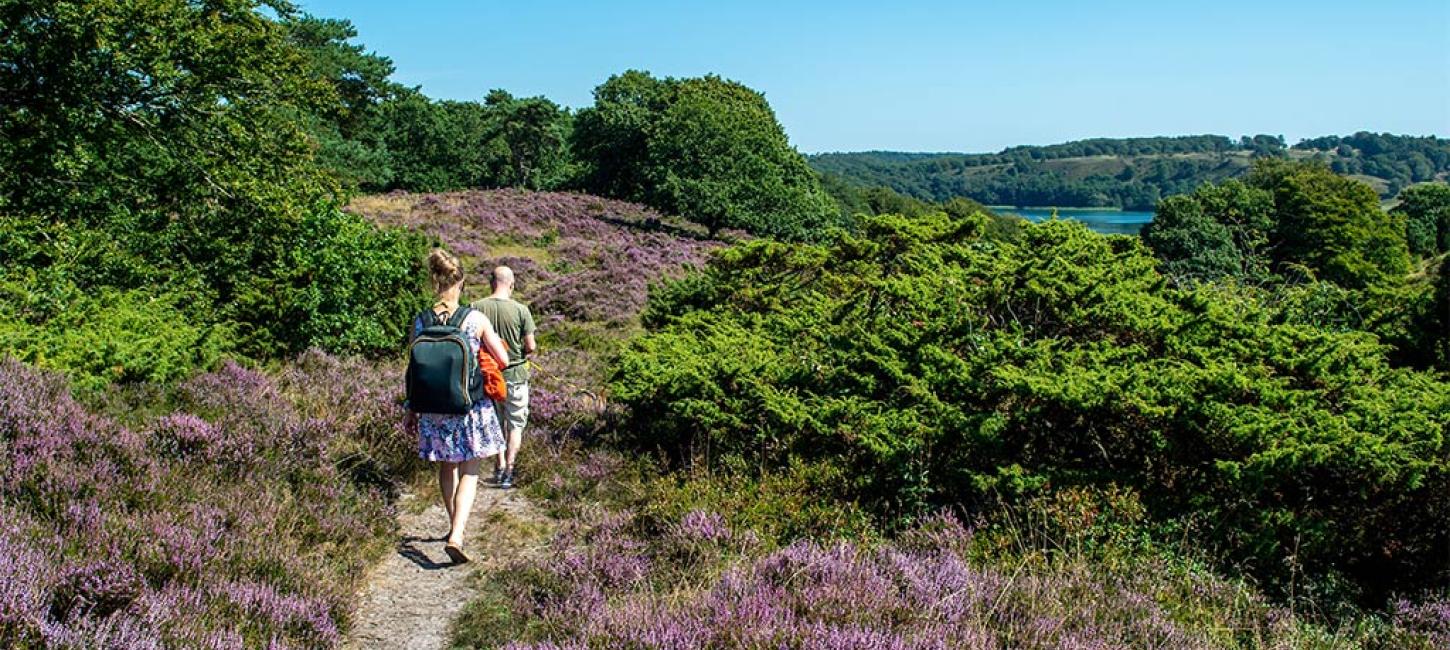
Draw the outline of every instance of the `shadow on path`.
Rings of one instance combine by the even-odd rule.
[[[440,563],[434,561],[412,543],[414,541],[436,541],[434,540],[417,540],[410,538],[404,538],[404,542],[398,547],[398,555],[410,561],[421,569],[430,571],[450,568],[454,566],[452,562]]]

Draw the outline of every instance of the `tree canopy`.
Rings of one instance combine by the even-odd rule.
[[[335,208],[342,195],[338,174],[319,160],[315,115],[344,122],[355,106],[371,101],[320,75],[313,52],[299,43],[325,41],[340,33],[338,24],[300,19],[286,3],[229,0],[200,4],[181,1],[0,2],[0,160],[0,256],[7,261],[0,275],[0,306],[9,325],[3,335],[5,350],[41,365],[67,366],[63,359],[84,357],[84,373],[116,379],[169,377],[189,371],[188,350],[196,350],[195,363],[217,358],[218,347],[258,355],[294,352],[319,343],[348,351],[390,348],[401,340],[403,323],[395,295],[416,293],[418,241],[402,233],[382,233]],[[91,323],[117,345],[97,347],[73,335],[72,307],[99,307],[102,296],[123,312]],[[314,282],[323,269],[357,279],[352,288]],[[304,288],[317,298],[300,311],[293,292]],[[350,332],[320,323],[344,318],[359,320]],[[174,322],[170,330],[156,331],[160,322]],[[344,253],[332,246],[360,249]]]
[[[1422,257],[1430,257],[1450,251],[1450,183],[1424,183],[1407,188],[1399,195],[1400,203],[1390,211],[1405,220],[1406,238],[1410,253]]]
[[[1334,174],[1322,165],[1267,159],[1257,164],[1249,177],[1249,184],[1269,192],[1273,198],[1275,224],[1271,239],[1274,261],[1281,269],[1293,265],[1303,265],[1322,278],[1348,287],[1360,287],[1380,281],[1401,279],[1409,271],[1403,219],[1380,209],[1376,193],[1365,183]]]
[[[725,228],[737,228],[760,234],[791,238],[813,237],[838,220],[840,214],[801,155],[792,148],[763,95],[742,85],[714,76],[687,79],[657,78],[643,72],[631,71],[611,78],[595,90],[595,104],[578,113],[574,149],[582,167],[581,187],[589,192],[643,202],[665,211],[686,216],[706,226],[713,233]]]
[[[1303,272],[1353,289],[1402,278],[1408,270],[1403,217],[1383,212],[1372,189],[1364,183],[1333,174],[1323,165],[1263,158],[1244,182],[1231,180],[1218,185],[1203,185],[1191,194],[1171,197],[1162,202],[1154,221],[1143,231],[1144,240],[1164,262],[1163,271],[1173,277],[1212,279],[1227,277],[1256,281]]]

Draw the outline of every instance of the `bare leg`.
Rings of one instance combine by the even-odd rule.
[[[456,465],[458,471],[456,488],[454,492],[451,513],[452,528],[448,542],[458,546],[463,545],[465,527],[470,514],[476,494],[476,487],[482,459],[475,458]]]
[[[459,463],[439,462],[439,483],[441,495],[450,523],[453,521],[453,513],[455,494],[459,479]]]
[[[500,454],[500,456],[507,456],[506,463],[506,468],[513,468],[521,445],[521,441],[522,433],[521,429],[510,426],[506,426],[507,434],[507,445],[505,454]]]

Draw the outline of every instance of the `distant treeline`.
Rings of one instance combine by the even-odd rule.
[[[309,117],[320,160],[343,186],[360,191],[440,191],[472,187],[512,187],[574,190],[645,203],[666,212],[687,215],[712,229],[739,228],[760,234],[800,238],[825,226],[844,224],[866,200],[849,194],[865,188],[883,188],[940,205],[959,197],[990,205],[1100,207],[1152,210],[1164,197],[1190,193],[1203,184],[1244,176],[1255,158],[1314,159],[1345,175],[1362,175],[1384,199],[1396,196],[1403,187],[1444,176],[1450,169],[1450,139],[1363,133],[1306,140],[1289,148],[1282,136],[1254,135],[1235,140],[1219,135],[1084,140],[1055,145],[1010,147],[997,154],[837,153],[801,158],[760,92],[723,78],[662,79],[634,70],[614,76],[595,89],[595,104],[574,112],[544,97],[518,97],[497,88],[478,101],[437,100],[393,81],[393,62],[354,43],[356,33],[350,22],[297,14],[282,19],[294,45],[307,54],[312,76],[334,86],[336,101]]]
[[[1450,171],[1450,140],[1433,136],[1419,137],[1362,132],[1346,137],[1330,136],[1305,140],[1289,148],[1281,135],[1244,136],[1237,141],[1218,135],[1085,140],[1047,146],[1017,146],[995,154],[922,154],[891,152],[832,153],[811,156],[811,165],[824,174],[840,176],[846,183],[867,187],[882,186],[925,200],[942,201],[961,196],[992,205],[1102,207],[1150,210],[1164,197],[1191,192],[1202,184],[1243,176],[1255,158],[1272,157],[1315,160],[1329,165],[1336,173],[1367,176],[1382,198],[1392,198],[1410,184],[1442,178]]]

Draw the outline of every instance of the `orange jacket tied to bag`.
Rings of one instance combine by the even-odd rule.
[[[503,368],[495,357],[489,353],[485,346],[480,346],[478,354],[478,365],[483,378],[483,386],[485,395],[491,400],[497,402],[504,401],[507,396],[507,385],[502,374]],[[500,340],[506,352],[509,352],[507,343]]]

